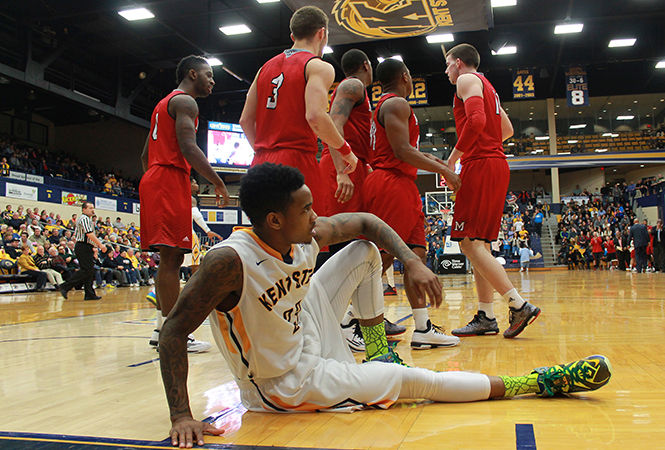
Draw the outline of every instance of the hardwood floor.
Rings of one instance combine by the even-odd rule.
[[[207,437],[207,442],[267,446],[347,448],[521,448],[515,424],[531,424],[538,448],[628,448],[661,446],[665,435],[665,387],[662,371],[665,366],[665,274],[654,273],[540,271],[508,274],[520,292],[543,310],[543,314],[514,341],[495,336],[463,338],[460,347],[412,352],[408,340],[414,325],[402,288],[397,297],[386,297],[387,318],[407,325],[407,333],[396,349],[407,364],[438,370],[461,370],[500,375],[523,374],[536,367],[574,360],[594,353],[608,356],[613,366],[613,380],[601,390],[567,398],[542,399],[531,396],[516,399],[460,404],[435,404],[422,401],[402,401],[387,411],[372,410],[353,413],[272,414],[246,412],[240,403],[236,386],[219,351],[190,355],[189,387],[192,410],[197,418],[211,417],[228,431],[223,437]],[[147,345],[155,313],[144,299],[147,288],[123,288],[104,292],[101,302],[84,302],[82,292],[71,292],[69,301],[54,293],[0,296],[0,391],[3,401],[0,431],[96,436],[157,441],[166,438],[170,426],[159,370],[158,354]],[[445,305],[431,313],[434,322],[449,329],[464,325],[477,311],[471,275],[443,277]],[[496,295],[495,310],[501,331],[507,326],[507,304]],[[196,338],[213,341],[209,326],[202,326],[196,333]]]

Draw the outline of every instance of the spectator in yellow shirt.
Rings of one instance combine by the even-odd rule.
[[[45,291],[44,287],[47,281],[47,277],[46,273],[39,270],[34,261],[27,246],[22,247],[22,254],[18,257],[17,263],[21,273],[23,273],[34,276],[36,281],[36,291],[41,292]]]

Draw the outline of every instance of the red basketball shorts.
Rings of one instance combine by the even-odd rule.
[[[485,158],[466,162],[462,165],[461,178],[461,186],[456,196],[451,234],[451,240],[459,241],[465,238],[482,240],[489,242],[497,239],[510,178],[508,163],[502,158]]]
[[[319,164],[321,175],[324,203],[323,216],[331,216],[335,214],[349,212],[359,212],[363,211],[363,188],[364,182],[367,176],[367,166],[362,160],[358,160],[357,166],[354,172],[350,173],[349,176],[354,185],[354,190],[353,195],[350,200],[344,203],[340,203],[335,197],[335,193],[337,189],[337,172],[330,154],[326,153],[321,158]]]
[[[309,188],[313,197],[313,210],[319,215],[323,215],[324,207],[324,190],[321,181],[319,166],[314,153],[296,150],[261,150],[256,152],[251,165],[254,166],[267,162],[289,166],[297,169],[304,175],[305,183]]]
[[[184,170],[169,166],[153,166],[143,175],[139,186],[140,202],[141,244],[142,250],[159,250],[159,245],[184,249],[188,254],[192,249],[191,186],[188,173]]]
[[[378,168],[370,173],[365,180],[363,192],[365,203],[364,210],[377,216],[393,228],[407,245],[426,247],[424,224],[424,215],[422,209],[422,202],[414,180],[402,174],[398,171],[391,171]]]

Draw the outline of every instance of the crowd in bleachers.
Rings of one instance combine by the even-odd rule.
[[[611,152],[617,152],[661,149],[665,148],[665,125],[661,125],[658,130],[647,129],[642,131],[636,131],[609,133],[588,134],[557,136],[557,153],[593,153],[597,150]],[[505,153],[517,156],[523,156],[529,154],[549,154],[549,140],[537,140],[534,134],[527,137],[515,137],[504,143]]]
[[[2,247],[0,251],[0,265],[3,275],[28,274],[37,284],[37,290],[43,290],[47,281],[55,287],[68,279],[79,268],[74,249],[75,244],[73,234],[78,214],[74,214],[69,218],[63,218],[57,214],[36,208],[32,209],[19,206],[14,210],[11,205],[7,205],[1,216],[0,232],[2,237]],[[105,218],[92,216],[96,236],[106,244],[107,249],[106,253],[100,253],[98,249],[94,248],[96,287],[154,285],[154,278],[159,261],[159,253],[140,252],[140,231],[134,222],[125,225],[119,217],[112,222],[110,217]]]
[[[53,177],[80,183],[80,187],[95,192],[102,192],[110,195],[136,198],[138,194],[138,181],[130,178],[121,176],[121,172],[113,172],[108,170],[102,170],[90,163],[79,161],[74,156],[60,152],[54,152],[28,145],[20,144],[6,136],[0,136],[0,159],[2,159],[2,176],[8,176],[10,171],[16,171],[29,174]]]
[[[582,202],[571,201],[563,207],[555,241],[560,246],[557,257],[557,263],[567,265],[569,269],[597,269],[639,270],[635,254],[635,240],[630,228],[636,223],[636,214],[631,206],[633,198],[658,192],[665,186],[665,181],[662,176],[643,179],[638,183],[629,185],[622,183],[609,184],[602,189],[600,195],[594,195],[585,190],[580,195],[587,198]],[[665,270],[654,256],[652,226],[645,220],[639,221],[646,227],[651,239],[646,248],[647,260],[646,271]]]

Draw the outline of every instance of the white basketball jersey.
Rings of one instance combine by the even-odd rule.
[[[291,251],[292,263],[285,262],[280,254],[266,244],[249,228],[242,228],[233,232],[230,237],[212,248],[230,247],[240,256],[243,272],[243,290],[237,306],[228,312],[213,311],[209,316],[214,337],[232,372],[238,379],[259,378],[270,378],[279,376],[294,368],[302,352],[303,339],[299,317],[314,269],[319,248],[314,238],[310,244],[294,244]]]

